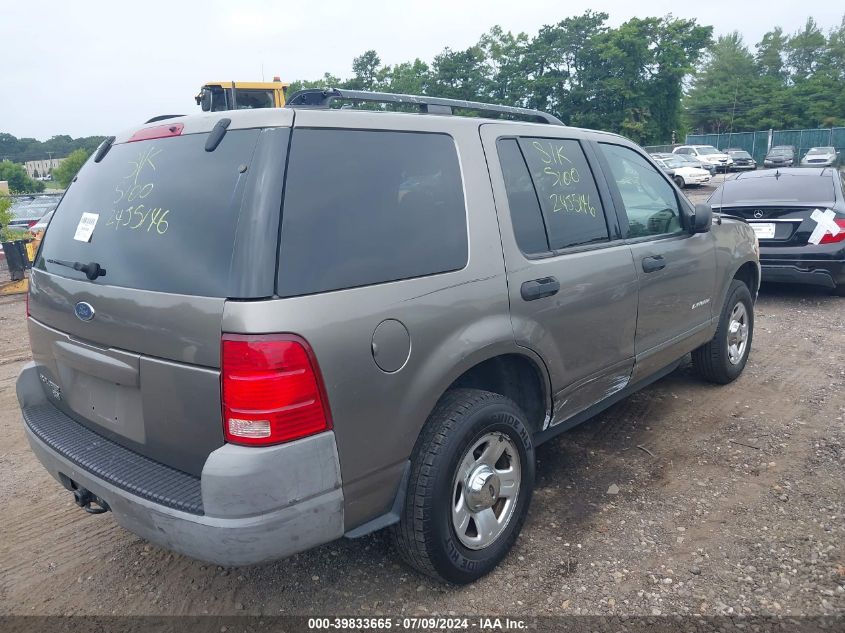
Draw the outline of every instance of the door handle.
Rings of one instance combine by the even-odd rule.
[[[521,286],[521,295],[524,301],[530,301],[554,295],[560,290],[560,282],[554,277],[547,277],[524,282]]]
[[[649,273],[664,269],[666,264],[662,255],[644,257],[642,260],[642,268],[644,272]]]

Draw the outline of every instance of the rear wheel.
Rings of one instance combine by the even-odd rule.
[[[394,543],[403,559],[421,572],[457,584],[469,583],[491,571],[505,556],[518,536],[528,510],[533,488],[535,467],[533,446],[524,415],[514,402],[502,395],[475,389],[455,389],[444,395],[427,422],[415,448],[405,505],[400,522],[392,531]]]
[[[746,364],[751,347],[754,323],[753,303],[749,289],[743,282],[735,279],[731,283],[716,332],[710,342],[693,351],[692,355],[693,367],[700,376],[712,382],[726,384],[736,379],[742,372]]]

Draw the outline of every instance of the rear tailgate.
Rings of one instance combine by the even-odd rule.
[[[268,158],[284,154],[288,131],[249,129],[228,131],[214,151],[204,150],[207,133],[114,144],[99,164],[90,159],[57,208],[32,270],[29,330],[40,379],[50,402],[79,423],[139,453],[183,471],[198,475],[209,452],[223,444],[219,378],[222,315],[226,298],[252,299],[271,295],[277,241],[265,237],[277,234],[282,168]],[[71,266],[75,263],[97,263],[106,273],[92,280]]]

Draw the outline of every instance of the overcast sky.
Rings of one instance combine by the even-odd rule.
[[[46,0],[19,3],[6,0],[0,4],[0,132],[45,140],[56,133],[77,136],[113,133],[159,114],[199,112],[192,98],[204,82],[214,80],[262,80],[278,75],[285,81],[301,78],[316,79],[327,71],[344,78],[350,75],[352,57],[374,48],[386,65],[419,58],[428,62],[446,46],[457,50],[474,44],[482,33],[497,24],[514,32],[523,31],[533,35],[542,26],[591,9],[609,13],[612,26],[633,17],[662,16],[670,12],[679,17],[694,17],[702,24],[714,26],[716,35],[738,29],[751,46],[775,24],[790,32],[799,29],[811,13],[826,31],[840,22],[844,8],[840,2],[799,3],[782,0],[709,0],[682,3],[659,0],[486,0],[482,1],[440,0],[407,1],[345,0],[290,2],[259,0],[88,1]]]

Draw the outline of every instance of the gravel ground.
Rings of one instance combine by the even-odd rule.
[[[654,615],[663,614],[845,615],[845,426],[845,301],[805,287],[764,287],[759,298],[753,350],[744,376],[725,388],[701,383],[686,366],[578,428],[539,448],[537,486],[528,521],[513,551],[496,571],[470,587],[457,588],[439,584],[398,564],[383,533],[353,541],[342,540],[277,563],[238,569],[209,566],[149,544],[118,527],[110,516],[89,516],[74,506],[70,495],[43,471],[25,442],[14,393],[15,376],[29,357],[22,298],[0,298],[0,419],[4,440],[0,449],[0,495],[7,500],[0,529],[0,614],[274,614],[355,615],[506,614],[516,616],[576,614]]]

